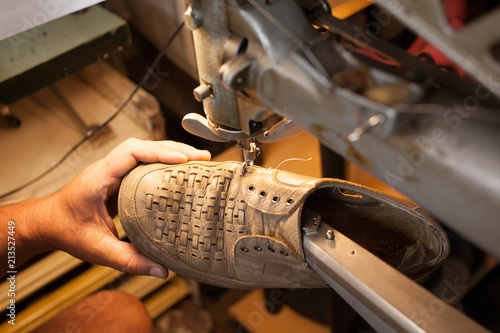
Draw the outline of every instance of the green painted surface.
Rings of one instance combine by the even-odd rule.
[[[85,11],[69,15],[53,21],[52,21],[4,40],[0,41],[0,82],[10,79],[51,60],[82,45],[90,42],[111,32],[112,33],[127,24],[124,20],[99,6],[94,6]]]

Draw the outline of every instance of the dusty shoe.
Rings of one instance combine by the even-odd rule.
[[[301,216],[305,211],[319,213],[329,224],[404,273],[413,278],[421,277],[438,266],[447,256],[449,247],[446,235],[437,223],[423,214],[414,206],[352,183],[331,179],[316,179],[276,170],[254,167],[253,172],[240,175],[242,164],[235,162],[191,162],[186,164],[173,165],[157,164],[142,165],[132,170],[125,178],[119,191],[119,204],[120,220],[129,238],[145,255],[175,272],[201,282],[224,287],[249,289],[262,288],[312,288],[327,286],[305,263],[301,238]]]

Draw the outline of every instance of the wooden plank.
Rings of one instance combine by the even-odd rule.
[[[35,302],[16,315],[16,325],[12,326],[8,322],[4,322],[0,327],[0,332],[27,332],[31,331],[47,321],[58,313],[86,297],[104,287],[122,275],[122,273],[111,268],[102,266],[94,266],[88,270],[45,297]]]
[[[66,106],[63,107],[70,108],[72,112],[76,113],[89,129],[89,132],[93,128],[104,122],[117,108],[114,104],[108,97],[98,93],[97,90],[87,84],[86,82],[82,81],[76,76],[62,79],[52,85],[52,89],[58,93],[59,97]]]
[[[48,86],[43,88],[27,97],[26,100],[32,100],[39,105],[39,107],[44,109],[50,111],[51,116],[57,118],[60,122],[60,126],[63,126],[73,132],[76,139],[82,138],[85,133],[81,133],[81,127],[75,120],[75,116],[69,112],[63,100],[57,95],[55,90],[52,86]],[[22,99],[18,102],[22,103]]]
[[[96,92],[103,95],[117,108],[124,102],[136,87],[136,84],[130,81],[120,80],[121,74],[117,70],[110,71],[107,63],[103,62],[99,62],[91,66],[87,66],[76,74],[80,81],[84,82],[93,87]],[[124,108],[123,113],[127,115],[135,121],[137,125],[141,126],[148,131],[152,131],[154,139],[162,139],[165,135],[164,121],[159,111],[159,103],[149,95],[146,90],[140,89],[130,103]],[[115,84],[118,80],[122,81],[120,85]],[[136,112],[138,108],[142,112]],[[146,73],[147,68],[143,69]]]
[[[109,65],[104,62],[97,62],[91,66],[87,66],[77,73],[75,75],[82,81],[95,88],[96,92],[100,93],[113,103],[116,108],[121,105],[135,88],[137,86],[134,82],[127,80],[123,80],[123,75],[119,72],[115,70],[111,71],[109,69]],[[122,83],[119,85],[116,84],[117,81]],[[139,93],[146,93],[144,90]],[[146,69],[144,69],[145,73]]]
[[[175,278],[176,274],[170,271],[167,279],[163,280],[156,277],[148,276],[137,276],[132,279],[119,287],[115,290],[123,291],[128,293],[134,296],[139,299],[141,299],[145,297],[160,287],[164,285]]]
[[[84,262],[64,252],[57,251],[52,253],[26,268],[17,274],[16,279],[16,301],[19,305],[26,297],[30,296],[52,282]],[[0,307],[4,308],[9,305],[10,299],[8,296],[9,282],[4,280],[0,286]],[[120,239],[125,239],[125,233],[119,221],[118,215],[113,219]]]
[[[15,294],[16,303],[20,304],[23,300],[53,281],[68,272],[82,263],[82,261],[64,252],[57,251],[30,266],[21,272],[17,274],[16,279],[16,296]],[[9,284],[7,280],[0,285],[0,306],[5,309],[9,304],[11,298],[8,296]]]
[[[21,119],[22,125],[17,129],[0,131],[0,141],[8,143],[0,146],[0,180],[0,195],[9,191],[33,179],[51,167],[77,143],[83,138],[83,129],[67,106],[70,105],[87,125],[100,124],[114,113],[123,100],[117,102],[116,93],[109,96],[99,91],[99,86],[93,86],[100,78],[109,75],[105,85],[114,86],[116,91],[125,91],[129,94],[135,85],[105,63],[97,63],[90,66],[98,68],[92,72],[100,75],[90,80],[88,75],[84,81],[75,74],[54,86],[61,94],[54,93],[54,88],[50,87],[18,101],[10,105],[13,115]],[[108,134],[100,140],[85,143],[76,151],[58,168],[31,186],[8,197],[0,199],[0,203],[5,204],[33,197],[41,197],[57,191],[87,166],[96,160],[103,157],[118,144],[132,136],[142,139],[159,139],[165,136],[162,117],[157,101],[141,89],[123,113],[117,116],[109,126]]]
[[[229,311],[233,318],[251,333],[272,333],[276,332],[299,333],[307,332],[324,333],[332,332],[330,328],[314,321],[299,314],[285,304],[277,314],[270,314],[265,307],[266,301],[262,290],[257,290],[250,293],[230,308]]]
[[[192,292],[186,278],[178,276],[162,288],[157,291],[152,295],[144,301],[145,306],[147,311],[151,318],[155,318],[170,308]]]

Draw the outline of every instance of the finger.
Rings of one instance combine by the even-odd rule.
[[[110,152],[96,167],[95,174],[100,176],[97,182],[102,187],[108,187],[108,194],[114,193],[119,185],[121,179],[124,175],[141,162],[148,163],[153,163],[157,162],[174,164],[187,162],[189,160],[210,160],[211,157],[208,151],[199,150],[191,146],[184,144],[171,141],[147,141],[132,138],[125,141]]]
[[[122,177],[140,162],[151,163],[159,162],[164,163],[184,163],[190,160],[210,160],[211,157],[209,151],[200,150],[188,145],[171,141],[149,141],[134,139],[129,139],[113,150],[106,158],[106,167],[111,173],[113,177],[118,178]]]
[[[149,275],[158,277],[164,279],[168,277],[168,270],[164,267],[141,254],[132,244],[117,240],[117,239],[110,236],[104,239],[99,243],[98,254],[95,254],[98,259],[96,263],[114,268],[127,274],[136,275]]]
[[[205,150],[200,150],[189,145],[183,143],[172,141],[157,141],[161,144],[172,148],[188,157],[188,159],[193,161],[198,160],[207,161],[211,159],[211,155],[209,151]]]
[[[135,139],[131,139],[130,142],[132,149],[132,155],[138,160],[145,162],[179,163],[186,162],[185,158],[192,160],[210,160],[211,156],[210,152],[206,150],[200,150],[183,143],[172,141],[148,141]],[[164,149],[165,147],[169,149]]]
[[[158,142],[133,139],[129,139],[117,147],[107,155],[104,161],[104,173],[114,178],[121,178],[130,170],[141,162],[150,163],[158,162],[167,163],[183,163],[188,161],[188,157],[172,148]]]

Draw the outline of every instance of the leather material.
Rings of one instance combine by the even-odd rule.
[[[304,207],[319,212],[322,219],[412,278],[421,277],[438,266],[447,257],[449,246],[445,233],[436,222],[412,205],[358,185],[343,181],[330,179],[315,179],[277,170],[254,167],[253,172],[241,175],[241,162],[190,162],[177,165],[153,164],[138,166],[124,178],[119,193],[119,206],[120,220],[127,235],[134,245],[148,257],[177,273],[202,282],[223,287],[248,289],[267,288],[308,288],[325,287],[326,283],[305,263],[301,233],[301,215]]]

